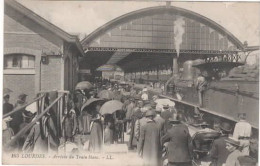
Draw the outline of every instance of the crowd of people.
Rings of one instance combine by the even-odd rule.
[[[196,148],[193,141],[194,135],[191,135],[188,126],[182,122],[183,116],[182,112],[177,109],[174,102],[160,102],[159,96],[153,95],[151,97],[146,87],[138,91],[134,87],[127,84],[122,85],[119,83],[107,81],[103,82],[92,82],[93,87],[88,89],[77,89],[66,98],[66,106],[63,112],[61,124],[61,137],[58,137],[58,124],[56,124],[54,110],[50,111],[42,120],[36,123],[28,132],[24,134],[12,148],[22,152],[32,152],[50,148],[56,151],[63,149],[70,150],[74,153],[79,153],[81,149],[86,151],[95,152],[101,152],[104,147],[114,144],[127,142],[129,150],[137,153],[137,155],[143,159],[143,165],[154,166],[168,165],[169,166],[186,166],[194,164],[192,162],[195,157],[194,150]],[[256,165],[256,161],[250,156],[250,139],[252,131],[251,126],[246,120],[246,114],[239,114],[240,121],[235,126],[233,134],[233,130],[231,124],[222,121],[218,129],[207,130],[202,126],[207,126],[206,122],[200,123],[200,130],[195,132],[211,131],[220,134],[210,142],[210,148],[207,152],[207,156],[210,160],[211,165],[218,166],[236,166],[244,162]],[[32,121],[37,116],[37,112],[32,110],[30,105],[6,118],[3,121],[3,144],[5,144],[26,125]],[[4,93],[3,113],[5,114],[11,111],[15,108],[23,106],[26,102],[26,94],[19,95],[17,102],[14,106],[9,103],[10,93]],[[116,100],[122,103],[122,108],[106,114],[101,113],[102,106],[105,102]],[[124,140],[124,135],[129,135],[129,140]],[[100,95],[102,91],[106,91],[105,95]],[[70,144],[70,148],[64,148]]]

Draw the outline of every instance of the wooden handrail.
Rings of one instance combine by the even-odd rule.
[[[3,119],[9,116],[22,109],[33,103],[42,98],[45,96],[45,95],[45,94],[38,97],[31,102],[28,102],[30,103],[23,105],[25,106],[15,108],[15,109],[8,113],[4,115],[3,114]]]
[[[34,124],[38,121],[49,111],[51,107],[59,101],[64,95],[64,94],[62,95],[53,101],[41,114],[37,116],[35,120],[34,120],[19,131],[5,146],[6,148],[7,146],[7,148],[15,143],[19,137],[20,137],[32,127],[33,127]]]

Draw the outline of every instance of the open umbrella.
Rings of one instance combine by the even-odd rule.
[[[89,99],[82,105],[81,110],[82,111],[86,108],[92,106],[90,105],[97,104],[99,102],[103,102],[106,100],[102,99],[95,98],[91,98]]]
[[[175,106],[175,102],[172,101],[168,99],[159,99],[155,100],[155,103],[157,103],[156,108],[156,109],[160,109],[163,108],[163,105],[168,105],[170,107],[174,107]]]
[[[81,90],[90,89],[94,86],[89,82],[87,81],[81,81],[83,82],[79,82],[76,86],[75,89],[77,90]]]
[[[112,101],[108,101],[104,104],[102,106],[100,109],[100,114],[102,115],[107,114],[111,114],[117,111],[117,110],[121,110],[123,105],[124,104],[117,100],[110,100]]]
[[[97,96],[100,98],[106,99],[110,100],[114,98],[114,93],[111,91],[107,90],[103,90],[99,92]]]

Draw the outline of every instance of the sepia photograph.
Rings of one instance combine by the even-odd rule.
[[[1,89],[3,95],[2,100],[2,165],[77,165],[100,166],[258,166],[259,128],[259,72],[260,40],[260,2],[212,1],[131,1],[109,0],[105,1],[71,0],[3,0],[2,84]]]

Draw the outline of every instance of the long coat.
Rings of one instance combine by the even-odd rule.
[[[157,124],[161,132],[162,137],[166,132],[166,123],[164,119],[160,116],[156,116],[154,119],[154,120]]]
[[[103,130],[102,125],[100,120],[94,120],[96,121],[92,121],[91,128],[89,144],[89,150],[93,152],[100,152],[102,148],[103,140]]]
[[[175,163],[184,162],[191,162],[191,137],[187,126],[183,124],[177,124],[174,126],[172,126],[162,138],[162,143],[170,141],[169,142],[167,149],[168,155],[168,161],[171,162]]]
[[[144,127],[142,128],[141,129],[140,137],[142,153],[141,154],[144,160],[144,165],[152,166],[156,166],[160,165],[161,159],[161,148],[160,135],[160,131],[155,121],[153,120],[148,120]]]
[[[221,137],[215,140],[214,141],[212,145],[212,148],[210,152],[210,156],[212,159],[212,165],[215,166],[221,166],[225,163],[227,158],[230,153],[226,148],[226,144],[225,139],[229,136],[225,135],[222,135]]]

